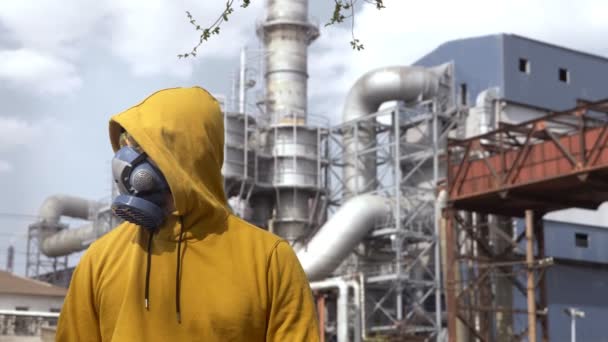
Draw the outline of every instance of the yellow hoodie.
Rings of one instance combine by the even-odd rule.
[[[148,233],[134,224],[124,223],[92,244],[83,256],[74,273],[58,324],[57,341],[319,341],[318,329],[312,296],[306,276],[291,247],[285,241],[230,214],[226,203],[221,172],[224,138],[223,118],[217,101],[201,87],[168,89],[157,92],[138,105],[113,117],[110,122],[110,137],[114,151],[118,149],[118,139],[121,127],[128,131],[161,170],[170,185],[176,210],[152,238],[149,290],[149,309],[144,306]],[[179,257],[181,269],[178,276],[178,245],[182,221],[184,226]]]

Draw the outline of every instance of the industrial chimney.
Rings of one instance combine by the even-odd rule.
[[[301,124],[306,124],[307,98],[307,51],[309,44],[319,36],[319,29],[308,20],[308,0],[267,0],[265,18],[258,31],[264,45],[265,57],[265,70],[264,74],[266,91],[265,97],[266,113],[271,115],[271,123],[278,123],[291,119]]]
[[[264,74],[265,84],[264,111],[265,125],[258,123],[262,152],[258,154],[258,184],[266,184],[266,188],[254,196],[252,203],[256,212],[262,211],[254,207],[270,202],[274,208],[270,227],[273,232],[294,243],[306,237],[318,222],[315,218],[322,210],[319,205],[319,195],[325,187],[321,179],[321,165],[324,158],[321,148],[320,128],[309,125],[309,116],[307,112],[307,48],[319,35],[319,28],[308,20],[308,0],[267,0],[264,20],[258,27],[257,32],[264,45]]]

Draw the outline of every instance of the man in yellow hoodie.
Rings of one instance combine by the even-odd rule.
[[[116,155],[113,164],[113,174],[121,192],[112,205],[115,213],[128,220],[91,245],[76,268],[60,317],[57,330],[57,341],[319,341],[319,334],[311,291],[305,274],[294,252],[287,242],[230,214],[224,195],[222,176],[224,133],[222,113],[216,100],[201,87],[166,89],[153,94],[138,105],[113,117],[110,122],[110,139]],[[131,144],[120,144],[120,135],[127,131]]]

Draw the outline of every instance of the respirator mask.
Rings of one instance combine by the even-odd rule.
[[[168,214],[167,209],[167,202],[169,198],[170,189],[166,180],[160,171],[142,150],[132,146],[123,146],[116,153],[112,161],[112,171],[114,181],[118,188],[120,194],[113,200],[112,211],[118,217],[147,229],[154,230],[161,226]]]

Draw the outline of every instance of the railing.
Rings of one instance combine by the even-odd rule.
[[[0,310],[0,336],[41,336],[43,331],[52,330],[51,328],[56,326],[59,313],[53,312],[29,311],[7,310]]]

